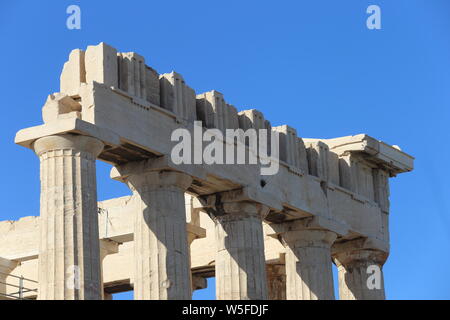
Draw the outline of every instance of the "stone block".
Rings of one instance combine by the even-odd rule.
[[[85,51],[78,49],[74,49],[76,50],[72,50],[69,56],[69,60],[64,64],[63,70],[60,77],[60,91],[69,95],[74,95],[78,94],[79,88],[82,83],[86,82],[85,59]]]
[[[207,128],[215,128],[220,130],[225,133],[225,129],[235,129],[239,128],[239,123],[237,110],[234,106],[227,104],[223,96],[220,92],[214,90],[197,95],[196,106],[198,120],[202,121],[204,126]]]
[[[176,72],[160,75],[160,101],[161,107],[171,111],[176,114],[178,118],[190,122],[197,120],[196,111],[196,106],[195,91],[186,84],[182,76]]]
[[[86,82],[89,83],[96,82],[101,83],[109,87],[118,87],[118,62],[116,49],[102,42],[96,46],[88,46],[88,47],[85,53]]]

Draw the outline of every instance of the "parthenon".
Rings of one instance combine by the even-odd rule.
[[[216,277],[216,298],[222,300],[300,300],[335,299],[332,263],[338,267],[339,299],[385,299],[382,268],[389,254],[389,178],[413,169],[413,157],[390,145],[364,134],[328,139],[309,139],[298,137],[295,129],[287,125],[273,127],[263,114],[255,109],[241,111],[226,102],[221,92],[213,91],[199,94],[189,87],[181,75],[175,72],[160,74],[146,64],[143,56],[133,52],[122,53],[104,43],[83,50],[73,50],[63,68],[60,79],[60,92],[50,94],[42,109],[43,124],[21,130],[16,134],[15,143],[35,152],[40,162],[40,214],[11,221],[0,221],[0,299],[26,298],[48,300],[111,299],[112,294],[132,290],[136,300],[191,299],[193,290],[205,288],[207,278]],[[194,121],[202,121],[204,128],[273,130],[279,133],[279,172],[265,177],[260,172],[261,164],[175,164],[171,158],[171,151],[176,142],[171,140],[171,133],[179,127],[193,131]],[[102,201],[97,201],[96,159],[112,165],[111,178],[126,184],[133,195]],[[367,284],[376,271],[380,271],[380,285],[374,287]]]

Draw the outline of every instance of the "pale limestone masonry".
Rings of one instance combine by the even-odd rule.
[[[42,137],[34,142],[33,147],[41,162],[41,191],[39,269],[39,299],[101,299],[101,294],[100,252],[98,226],[95,159],[103,148],[103,144],[100,140],[86,136],[66,134]],[[78,280],[71,280],[72,273],[78,275]]]
[[[101,277],[101,291],[102,299],[105,300],[113,300],[110,298],[112,298],[111,294],[105,292],[104,285],[104,278],[103,274],[104,272],[103,267],[106,256],[113,254],[117,254],[119,251],[119,243],[116,242],[112,240],[106,239],[101,239],[100,242],[100,261],[101,269],[100,267]]]
[[[221,205],[222,210],[208,209],[215,211],[212,215],[216,225],[216,274],[216,293],[217,299],[224,300],[242,300],[267,299],[267,292],[266,275],[264,253],[264,239],[262,225],[262,220],[268,212],[268,207],[257,204],[244,202],[226,202]]]
[[[192,182],[191,177],[183,173],[166,171],[152,171],[146,172],[140,168],[132,168],[133,173],[124,178],[136,196],[138,210],[135,211],[134,244],[135,271],[134,276],[134,289],[135,299],[145,300],[150,299],[154,300],[161,299],[188,299],[191,295],[191,282],[189,268],[188,240],[187,236],[184,192]]]
[[[333,280],[331,265],[329,262],[331,246],[336,238],[336,234],[330,231],[309,229],[293,229],[295,230],[285,232],[281,236],[286,245],[286,287],[287,299],[294,300],[312,300],[321,299],[330,300],[334,299]]]
[[[334,248],[333,257],[334,261],[338,268],[339,291],[340,299],[345,300],[381,300],[385,299],[384,284],[383,276],[381,279],[381,284],[380,288],[369,289],[367,285],[368,277],[367,268],[370,266],[377,266],[381,269],[387,258],[389,253],[377,250],[367,249],[363,239],[359,239],[340,244],[337,244]]]
[[[413,170],[413,158],[395,147],[363,134],[332,139],[307,139],[299,137],[295,129],[286,125],[274,126],[256,109],[239,111],[225,100],[223,94],[214,90],[197,94],[177,72],[161,74],[145,64],[145,58],[133,52],[122,53],[110,46],[102,44],[72,51],[62,70],[60,92],[50,94],[42,110],[44,124],[19,131],[14,142],[36,152],[41,162],[41,216],[0,222],[0,282],[9,282],[14,275],[38,281],[29,285],[31,290],[24,293],[25,298],[52,299],[111,299],[111,294],[134,289],[135,299],[190,299],[192,291],[206,287],[206,278],[216,276],[217,299],[334,299],[332,261],[337,265],[339,272],[339,298],[344,299],[385,299],[382,267],[389,254],[389,178]],[[224,165],[174,164],[169,156],[175,143],[169,138],[175,129],[184,128],[192,132],[195,120],[202,120],[204,128],[227,129],[269,129],[280,133],[280,171],[273,176],[260,176],[261,165]],[[112,164],[111,177],[128,185],[133,195],[96,203],[95,159]],[[378,271],[379,287],[368,287],[374,266]],[[0,294],[12,294],[18,289],[0,285]]]
[[[7,285],[9,276],[17,266],[18,262],[8,260],[0,257],[0,293],[8,294],[7,293],[8,286]],[[0,300],[7,300],[11,298],[5,295],[0,295]]]

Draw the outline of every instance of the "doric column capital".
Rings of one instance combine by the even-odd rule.
[[[104,144],[99,140],[95,138],[87,136],[70,134],[62,134],[60,135],[48,136],[37,139],[33,144],[33,148],[38,157],[47,152],[61,150],[73,150],[77,152],[84,152],[90,154],[95,158],[100,154],[104,147]]]
[[[377,243],[366,239],[361,238],[353,240],[337,243],[332,248],[332,255],[334,263],[337,265],[339,278],[339,294],[341,300],[385,300],[384,285],[382,267],[388,256],[388,252],[376,247]]]
[[[388,253],[383,251],[371,249],[356,249],[351,251],[344,251],[333,254],[333,260],[337,267],[342,266],[346,268],[357,267],[365,265],[377,265],[382,266],[387,261]]]
[[[230,192],[226,192],[224,193],[218,193],[204,197],[199,197],[194,205],[194,209],[201,209],[207,212],[211,218],[215,220],[228,221],[237,220],[249,217],[256,217],[262,220],[266,217],[270,210],[268,206],[254,201],[230,198]]]
[[[289,230],[281,234],[282,241],[285,246],[298,247],[317,247],[330,248],[336,239],[337,237],[336,233],[327,230],[321,229],[309,229],[306,228],[302,229]]]
[[[256,217],[262,219],[266,217],[269,212],[269,208],[266,206],[259,203],[253,202],[227,202],[216,205],[216,209],[221,212],[216,212],[216,218],[221,220],[225,219],[232,220],[245,218],[250,217]]]
[[[376,264],[382,267],[389,255],[389,248],[381,242],[367,238],[359,238],[357,239],[335,243],[332,248],[332,255],[334,263],[339,267],[340,266],[348,267],[353,265],[354,266],[362,263],[366,265],[369,264]]]
[[[148,172],[136,172],[132,174],[127,177],[126,181],[129,186],[133,191],[138,190],[142,192],[148,191],[152,191],[160,189],[175,188],[182,190],[184,192],[191,185],[192,181],[192,177],[186,174],[174,171],[152,171]]]

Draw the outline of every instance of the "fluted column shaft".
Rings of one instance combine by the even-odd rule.
[[[128,179],[128,183],[135,194],[138,202],[138,210],[136,211],[134,240],[135,256],[134,294],[135,300],[158,300],[191,299],[190,265],[187,238],[184,193],[191,183],[193,178],[185,174],[175,172],[154,171],[150,172],[132,174]]]
[[[267,291],[262,220],[267,213],[267,207],[253,203],[239,202],[223,204],[223,208],[224,214],[215,217],[217,250],[216,257],[216,297],[220,300],[246,300],[267,299]]]
[[[40,138],[34,144],[34,149],[40,160],[41,182],[40,239],[39,260],[39,284],[38,299],[51,300],[67,299],[71,300],[86,299],[101,299],[98,217],[97,206],[96,173],[96,158],[103,148],[103,143],[95,138],[84,136],[66,134]]]
[[[336,234],[332,232],[323,230],[311,230],[306,229],[295,231],[289,231],[282,234],[282,238],[286,247],[286,295],[288,300],[334,300],[334,294],[331,255],[331,246],[336,238]]]
[[[384,281],[382,267],[387,258],[387,253],[378,250],[360,249],[338,253],[333,256],[334,261],[338,268],[339,286],[339,295],[341,300],[385,300]]]

